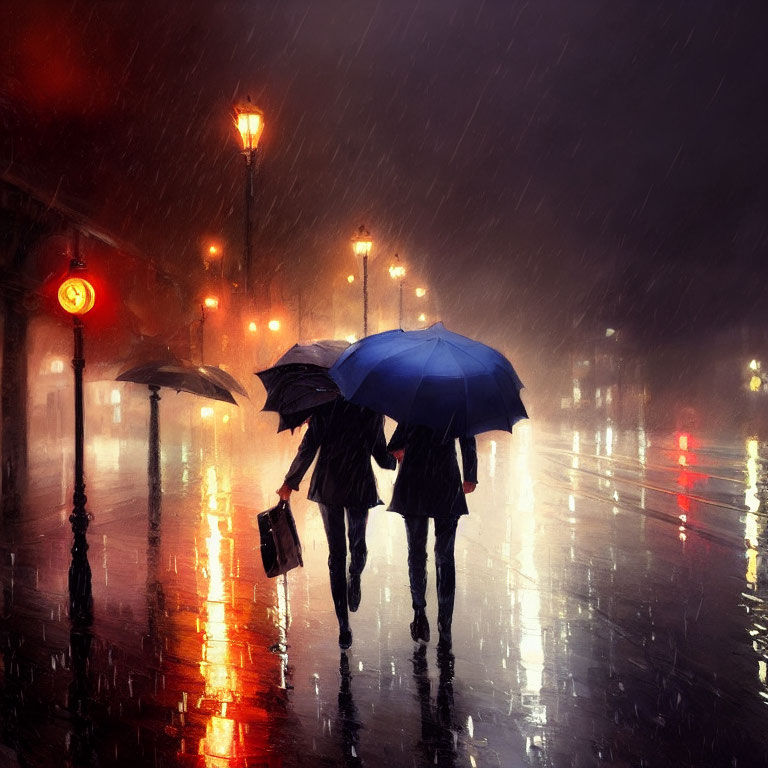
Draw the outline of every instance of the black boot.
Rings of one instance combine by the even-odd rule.
[[[438,615],[438,630],[439,634],[438,647],[438,655],[447,655],[451,653],[452,646],[451,619],[444,616]]]
[[[349,611],[354,612],[358,610],[361,600],[361,582],[359,574],[350,574],[347,583],[347,598]]]
[[[414,612],[414,619],[410,626],[411,636],[414,642],[419,642],[425,644],[429,642],[430,638],[430,630],[428,621],[425,613],[423,609],[416,609]]]

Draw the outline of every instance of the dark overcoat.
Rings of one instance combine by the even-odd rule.
[[[388,451],[403,449],[404,455],[395,484],[392,499],[388,509],[410,516],[424,516],[436,518],[455,518],[469,513],[462,487],[462,477],[459,470],[454,438],[444,442],[432,429],[415,425],[409,426],[400,424],[396,429],[388,445]],[[477,454],[475,437],[458,438],[461,450],[464,480],[477,483]]]
[[[366,509],[383,503],[379,497],[371,463],[372,456],[383,469],[396,469],[396,461],[387,451],[383,427],[383,417],[368,409],[339,398],[315,410],[301,444],[285,478],[286,485],[296,490],[319,450],[317,464],[310,480],[308,499],[330,506],[334,505],[351,508]]]

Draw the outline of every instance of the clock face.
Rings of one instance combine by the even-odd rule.
[[[64,281],[59,288],[58,293],[59,302],[63,309],[71,314],[80,315],[87,313],[94,306],[95,300],[95,292],[93,287],[89,281],[79,277],[71,277]]]

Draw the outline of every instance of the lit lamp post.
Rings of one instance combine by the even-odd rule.
[[[368,259],[372,246],[372,240],[369,232],[361,225],[356,236],[352,240],[354,253],[358,256],[362,257],[363,267],[363,337],[368,336]]]
[[[207,249],[207,263],[211,263],[217,259],[219,260],[219,276],[222,281],[224,277],[224,255],[221,247],[215,244],[210,244]]]
[[[264,125],[263,113],[254,107],[249,98],[247,102],[235,107],[237,126],[241,136],[246,167],[245,204],[245,231],[243,265],[243,295],[248,295],[252,253],[251,252],[251,238],[252,232],[251,213],[254,185],[254,172],[259,141],[263,131]]]
[[[404,278],[406,274],[406,267],[401,263],[397,263],[389,266],[389,273],[391,278],[398,281],[399,289],[399,296],[398,327],[402,330],[403,322],[403,288]],[[396,262],[399,262],[399,256],[395,253],[395,258]]]
[[[85,537],[90,517],[85,508],[86,502],[84,475],[84,417],[83,394],[83,370],[85,366],[83,336],[83,323],[80,317],[92,309],[95,302],[95,290],[85,276],[85,263],[79,258],[77,237],[68,275],[58,288],[58,299],[62,308],[73,316],[74,332],[74,354],[73,359],[74,381],[75,441],[73,510],[69,518],[74,537],[69,575],[70,616],[75,619],[87,619],[92,611],[91,572],[87,557],[88,544]]]
[[[213,296],[206,296],[201,305],[200,330],[199,346],[200,348],[200,364],[204,366],[204,328],[208,310],[216,311],[219,306],[219,301],[217,297]]]

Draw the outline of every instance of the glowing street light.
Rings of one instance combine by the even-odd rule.
[[[426,293],[426,289],[422,287],[417,287],[415,290],[415,294],[417,298],[422,298],[424,297]]]
[[[222,247],[215,243],[210,243],[207,248],[207,256],[206,269],[209,261],[219,260],[219,276],[223,281],[224,275],[224,255]]]
[[[215,296],[209,295],[204,298],[200,308],[201,310],[199,330],[200,364],[204,366],[204,328],[207,317],[207,313],[206,310],[213,311],[218,310],[219,304],[219,299]]]
[[[367,336],[368,332],[368,259],[373,243],[370,233],[362,224],[356,235],[352,240],[353,249],[356,256],[362,257],[363,265],[363,337]]]
[[[349,274],[346,279],[348,280],[346,281],[350,284],[354,283],[355,279],[355,277],[353,274]]]
[[[245,230],[243,264],[243,294],[248,295],[249,282],[251,265],[251,238],[252,232],[251,213],[254,185],[254,170],[259,141],[264,130],[264,117],[262,112],[253,105],[249,96],[246,102],[235,106],[236,120],[237,127],[241,137],[246,166],[245,205]]]
[[[248,325],[248,331],[251,333],[256,333],[258,329],[257,323],[255,321],[251,321]]]
[[[58,288],[58,299],[62,308],[73,317],[74,333],[74,353],[73,357],[74,383],[75,442],[73,510],[69,518],[73,532],[72,560],[69,571],[70,616],[76,620],[87,620],[92,614],[91,572],[87,557],[88,544],[85,537],[90,518],[85,508],[86,500],[84,474],[84,432],[83,371],[85,366],[82,316],[95,306],[95,291],[92,284],[85,277],[86,266],[79,254],[79,232],[75,231],[73,252],[68,275]]]
[[[399,299],[398,326],[402,330],[403,320],[403,285],[406,272],[405,264],[400,263],[399,255],[395,254],[395,261],[397,262],[389,267],[389,273],[391,278],[398,281],[399,285]]]
[[[273,319],[268,322],[268,329],[273,332],[279,331],[281,326],[280,320]]]

